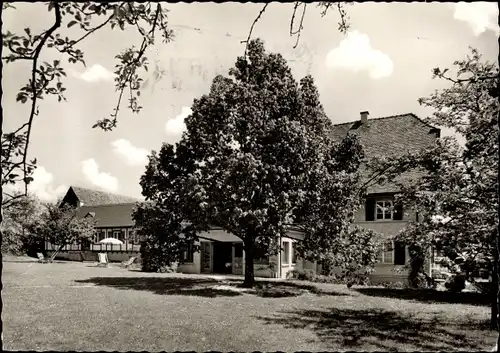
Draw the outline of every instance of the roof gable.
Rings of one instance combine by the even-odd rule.
[[[416,152],[424,148],[431,146],[439,136],[440,130],[429,125],[412,113],[400,115],[370,119],[364,124],[359,121],[333,125],[331,135],[334,140],[339,141],[345,137],[348,133],[355,133],[358,135],[367,159],[384,156],[388,157],[400,155],[406,152]]]
[[[73,186],[70,186],[69,190],[63,200],[63,203],[67,202],[76,198],[76,204],[73,206],[93,206],[115,204],[128,203],[132,203],[141,201],[135,198],[111,193],[102,191]],[[70,202],[73,204],[74,202]]]
[[[428,124],[410,112],[409,114],[370,119],[364,124],[359,121],[333,125],[331,135],[335,141],[340,141],[349,133],[353,133],[357,134],[363,147],[365,154],[365,159],[369,160],[375,157],[396,157],[408,152],[415,153],[425,148],[432,146],[440,135],[440,129],[434,127]],[[394,181],[414,180],[423,176],[422,171],[417,170],[413,170],[402,174],[392,181],[388,181],[382,184],[377,184],[370,186],[367,190],[367,194],[378,193],[394,193],[399,191],[399,189]],[[370,174],[365,165],[361,165],[361,173],[362,183],[370,179]]]

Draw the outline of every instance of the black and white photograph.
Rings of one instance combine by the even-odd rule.
[[[2,348],[6,351],[194,351],[198,352],[397,351],[498,351],[500,339],[499,82],[499,5],[495,2],[176,2],[2,1],[1,164]]]

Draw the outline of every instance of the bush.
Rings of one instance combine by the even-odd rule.
[[[385,288],[390,289],[402,289],[407,287],[403,282],[399,281],[397,282],[383,282],[379,283],[379,285]]]
[[[175,273],[177,272],[178,264],[176,263],[172,263],[174,264],[162,266],[157,270],[157,272],[162,273]]]
[[[458,293],[465,289],[465,284],[466,280],[465,275],[461,274],[457,274],[452,276],[446,281],[444,285],[446,289],[447,289],[451,292]]]
[[[288,279],[293,279],[311,281],[315,281],[316,277],[316,274],[314,270],[308,269],[294,269],[286,274]]]

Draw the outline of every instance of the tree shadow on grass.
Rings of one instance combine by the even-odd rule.
[[[219,283],[215,280],[195,278],[156,277],[93,277],[85,280],[74,280],[78,283],[91,283],[100,286],[104,286],[113,287],[124,290],[140,290],[152,292],[161,295],[179,295],[209,297],[211,298],[219,296],[238,296],[242,293],[226,289],[220,289],[216,287]]]
[[[489,322],[453,321],[436,317],[423,317],[378,309],[357,310],[332,308],[328,311],[314,310],[300,310],[283,312],[273,317],[256,317],[268,324],[279,324],[288,329],[312,330],[321,341],[327,344],[332,350],[345,350],[422,351],[477,351],[483,349],[487,344],[486,336]]]
[[[296,283],[285,281],[270,281],[263,280],[259,281],[256,281],[253,290],[253,294],[265,298],[271,298],[294,297],[309,293],[321,296],[323,295],[336,296],[344,296],[349,294],[332,291],[326,291],[321,289],[314,285]],[[242,287],[243,285],[241,281],[232,281],[235,286]]]
[[[140,290],[149,291],[161,295],[185,295],[190,296],[213,297],[224,296],[231,297],[246,294],[255,295],[264,298],[272,298],[295,297],[308,293],[312,293],[318,295],[347,295],[347,294],[332,292],[325,292],[312,285],[306,285],[289,282],[256,281],[254,288],[250,289],[243,288],[243,281],[231,279],[219,280],[210,278],[184,277],[94,277],[84,280],[75,280],[76,283],[90,283],[100,286],[105,286],[114,287],[125,290]]]
[[[379,288],[357,288],[356,291],[364,295],[375,297],[380,297],[400,299],[413,300],[425,303],[457,304],[465,304],[481,306],[490,306],[490,300],[487,295],[475,292],[469,292],[453,293],[446,291],[440,291],[429,289],[401,289]]]

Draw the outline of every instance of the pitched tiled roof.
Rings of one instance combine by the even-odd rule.
[[[133,226],[132,213],[135,203],[123,203],[119,204],[104,205],[92,206],[83,206],[78,209],[77,213],[78,217],[93,216],[97,220],[96,227],[124,227]]]
[[[117,195],[112,193],[90,189],[75,186],[71,186],[70,190],[71,188],[81,203],[82,201],[84,206],[93,206],[113,204],[128,203],[132,203],[140,201],[140,200],[130,197],[121,195]],[[70,191],[68,189],[68,194]]]
[[[360,120],[352,122],[334,125],[331,134],[334,140],[338,141],[345,137],[348,133],[356,133],[359,137],[361,143],[364,149],[366,160],[376,157],[393,157],[401,155],[407,152],[417,152],[424,148],[430,147],[439,135],[440,130],[429,125],[412,113],[385,117],[368,119],[366,123],[362,124]],[[368,188],[367,193],[374,193],[395,192],[399,191],[394,183],[387,183],[384,185],[375,185]],[[423,173],[415,171],[402,174],[398,179],[412,179],[420,177]],[[368,179],[369,175],[362,167],[362,175],[364,180]]]

